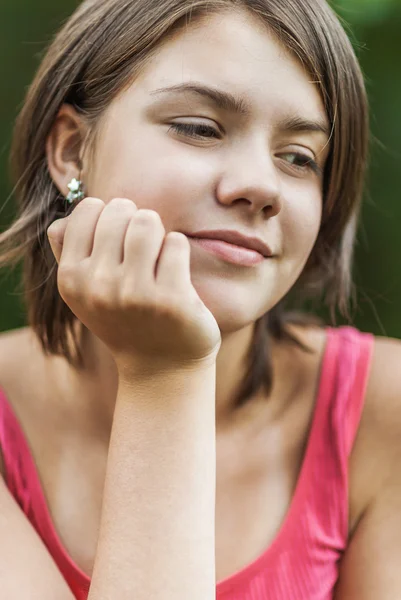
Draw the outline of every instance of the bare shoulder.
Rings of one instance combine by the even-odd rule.
[[[380,337],[376,337],[375,342],[372,366],[368,392],[369,406],[373,409],[380,409],[380,413],[396,410],[401,410],[401,341],[393,338]],[[382,401],[386,398],[387,402]]]
[[[29,335],[29,328],[22,328],[6,331],[0,332],[0,359],[3,363],[3,360],[7,361],[7,359],[9,356],[10,349],[15,348],[23,340]]]
[[[383,446],[383,451],[391,453],[397,443],[401,448],[401,341],[392,338],[376,337],[374,347],[372,362],[361,425],[361,436],[368,433],[375,440]]]
[[[50,374],[46,360],[40,344],[31,328],[26,327],[0,333],[0,388],[3,392],[26,433],[30,442],[34,440],[36,430],[40,431],[48,413],[44,404],[48,403]],[[4,465],[0,465],[0,469],[4,472]]]
[[[401,586],[401,499],[401,343],[394,339],[376,337],[371,369],[362,417],[350,462],[350,503],[354,518],[347,548],[341,561],[339,577],[336,588],[335,600],[355,598],[366,600],[392,600],[399,597]]]
[[[32,330],[28,327],[12,330],[0,333],[0,386],[6,394],[9,392],[11,396],[17,397],[19,395],[13,391],[21,387],[28,381],[32,382],[31,377],[38,373],[40,364],[42,359],[41,352],[39,345]]]
[[[0,358],[1,364],[10,364],[14,357],[14,352],[22,353],[24,349],[28,349],[28,345],[31,345],[34,339],[33,331],[28,327],[21,328],[0,332]]]
[[[6,356],[9,349],[11,348],[15,348],[21,344],[19,343],[26,341],[30,338],[33,338],[33,333],[30,327],[24,327],[0,332],[0,357]]]
[[[26,327],[0,333],[0,385],[20,421],[34,422],[43,420],[44,416],[48,414],[47,408],[55,406],[54,398],[56,394],[56,387],[55,383],[60,375],[62,367],[65,361],[59,357],[45,355],[40,342],[32,328]]]
[[[14,598],[27,597],[32,597],[32,582],[35,581],[35,592],[42,598],[48,597],[72,600],[71,594],[54,563],[47,550],[1,478],[6,474],[0,446],[0,516],[1,541],[6,540],[5,543],[0,543],[0,557],[2,589],[6,588],[5,596]],[[11,404],[17,403],[19,398],[18,382],[24,381],[24,366],[30,355],[32,348],[30,344],[31,332],[25,328],[0,333],[0,387],[5,393]]]
[[[14,381],[21,377],[21,373],[18,374],[17,364],[24,360],[24,355],[25,341],[27,337],[26,327],[22,329],[17,329],[0,333],[0,387],[7,396],[13,396],[12,390]],[[5,471],[5,467],[1,447],[0,448],[0,475],[4,477]],[[17,362],[17,356],[20,356]]]
[[[392,477],[395,468],[399,473],[401,483],[401,471],[399,467],[401,456],[401,341],[392,338],[376,337],[375,341],[371,366],[363,411],[359,428],[350,460],[350,492],[351,510],[355,514],[354,527],[361,515],[380,493],[387,479]]]

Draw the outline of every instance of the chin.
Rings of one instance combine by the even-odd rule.
[[[225,302],[222,298],[207,302],[202,298],[203,302],[212,313],[217,322],[222,334],[234,333],[252,325],[269,310],[269,307],[261,306],[257,307],[250,303],[235,301],[235,297]]]

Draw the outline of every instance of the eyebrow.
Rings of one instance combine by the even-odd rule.
[[[228,92],[220,90],[219,89],[194,82],[188,82],[179,84],[164,88],[160,88],[150,93],[152,94],[169,93],[181,93],[190,92],[207,98],[212,101],[215,105],[224,110],[239,114],[248,117],[251,111],[250,108],[243,98],[237,98]]]
[[[249,116],[251,113],[251,108],[244,98],[237,97],[227,91],[223,91],[216,88],[195,82],[186,82],[175,85],[157,89],[151,92],[151,96],[164,93],[191,93],[199,95],[212,101],[218,108],[244,116]],[[323,133],[330,138],[330,130],[328,124],[323,120],[312,120],[298,116],[290,116],[283,119],[278,123],[281,130],[292,132],[318,132]]]
[[[331,133],[330,129],[326,121],[320,120],[312,120],[301,117],[296,116],[292,116],[284,119],[279,123],[279,128],[286,131],[295,132],[316,132],[325,134],[328,137],[330,137]]]

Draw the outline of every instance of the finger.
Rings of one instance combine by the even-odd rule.
[[[60,219],[53,222],[47,230],[47,234],[50,246],[53,253],[58,264],[59,263],[61,256],[64,240],[65,233],[68,223],[69,216],[64,218]]]
[[[100,199],[92,197],[87,197],[79,203],[69,217],[69,222],[64,237],[64,242],[62,250],[61,260],[67,264],[75,263],[89,257],[92,251],[96,227],[99,218],[106,204]]]
[[[163,243],[165,236],[165,229],[158,213],[155,211],[147,209],[141,209],[132,217],[126,233],[124,245],[124,268],[129,287],[133,286],[138,287],[147,286],[155,283],[156,265]]]
[[[122,263],[124,256],[124,245],[125,237],[128,227],[133,216],[138,210],[136,204],[131,200],[124,198],[113,198],[106,206],[99,217],[96,228],[93,248],[91,256],[94,262],[101,262],[103,266],[112,268]]]
[[[190,267],[190,242],[184,234],[177,232],[170,232],[165,239],[164,244],[157,267],[156,283],[171,289],[180,289],[191,284]]]

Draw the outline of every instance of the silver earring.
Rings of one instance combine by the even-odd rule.
[[[68,203],[72,204],[76,201],[82,200],[85,196],[83,182],[74,178],[70,182],[67,187],[68,187],[70,191],[66,198]]]

